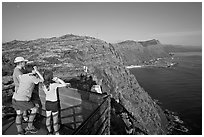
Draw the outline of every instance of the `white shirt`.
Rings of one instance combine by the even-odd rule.
[[[20,80],[19,86],[18,90],[14,92],[13,97],[15,100],[22,101],[29,101],[31,97],[31,95],[33,91],[34,85],[40,83],[38,82],[42,82],[42,80],[36,77],[29,73],[30,74],[24,74],[19,76]]]
[[[45,87],[45,85],[42,86],[44,87],[42,87],[46,95],[46,101],[53,101],[51,102],[57,101],[57,88],[59,87],[63,87],[66,85],[57,83],[52,83],[51,85],[50,83],[49,90]]]

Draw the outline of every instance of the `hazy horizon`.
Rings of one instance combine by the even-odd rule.
[[[64,3],[60,2],[51,3],[53,2],[45,2],[41,3],[37,2],[2,2],[2,42],[8,42],[14,40],[33,40],[43,38],[59,37],[67,34],[71,34],[83,36],[91,36],[112,43],[120,42],[125,40],[144,41],[153,39],[157,39],[163,44],[181,45],[202,46],[202,2],[169,2],[171,3],[163,2],[164,3],[156,2],[124,2],[120,3],[116,2],[112,2],[108,3],[104,2],[100,3],[88,2],[77,2],[79,3],[68,2]]]

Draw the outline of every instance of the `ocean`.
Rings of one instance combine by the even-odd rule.
[[[176,113],[185,124],[189,130],[188,134],[195,135],[202,135],[202,52],[179,52],[174,54],[174,58],[173,61],[178,63],[177,65],[171,68],[133,68],[129,71],[135,76],[139,83],[148,93],[153,99],[160,100],[162,109],[167,109]]]

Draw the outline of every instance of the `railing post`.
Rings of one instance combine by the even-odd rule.
[[[109,135],[110,135],[110,127],[111,113],[111,100],[109,95],[108,97],[108,101],[107,99],[108,103],[108,113],[107,111],[108,115],[108,122],[107,127],[108,125],[107,133],[104,134]]]

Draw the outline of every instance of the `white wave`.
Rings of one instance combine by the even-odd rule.
[[[133,65],[129,66],[127,66],[125,67],[129,69],[134,68],[141,68],[143,66],[139,65]]]

